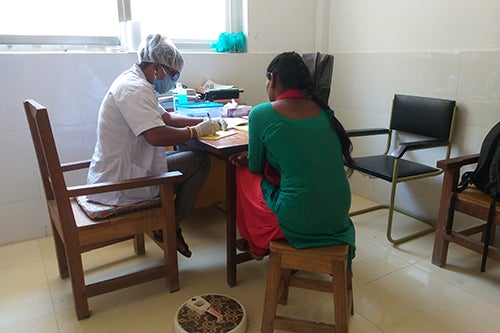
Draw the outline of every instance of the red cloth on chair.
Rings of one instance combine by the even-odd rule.
[[[265,255],[269,248],[269,243],[273,240],[286,238],[281,230],[276,216],[268,207],[263,197],[261,186],[262,174],[255,174],[250,172],[247,166],[243,166],[236,169],[236,217],[239,230],[240,236],[248,241],[249,247],[252,252],[258,255]],[[265,170],[265,175],[268,180],[279,185],[279,172],[271,166],[267,164]]]

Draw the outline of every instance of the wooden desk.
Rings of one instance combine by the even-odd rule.
[[[205,182],[199,194],[196,202],[193,208],[196,209],[206,207],[210,207],[216,205],[220,205],[225,204],[226,200],[226,181],[225,177],[226,173],[226,167],[224,162],[210,155],[210,161],[211,165],[209,173]]]
[[[236,247],[236,209],[235,194],[236,190],[235,173],[235,167],[230,163],[228,159],[231,154],[242,151],[247,150],[248,144],[248,133],[243,131],[239,131],[236,134],[216,140],[191,140],[188,144],[204,150],[214,157],[224,162],[226,166],[226,233],[227,267],[227,283],[231,288],[237,285],[236,266],[241,263],[251,260],[251,256],[247,253],[241,253],[237,254]]]

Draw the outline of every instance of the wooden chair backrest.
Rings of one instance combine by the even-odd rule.
[[[24,104],[26,114],[32,138],[47,201],[52,200],[56,202],[61,221],[74,221],[71,225],[64,225],[63,228],[68,232],[71,230],[76,231],[76,225],[72,211],[66,185],[50,122],[47,110],[45,107],[33,100],[26,100]]]

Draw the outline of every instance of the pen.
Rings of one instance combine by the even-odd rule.
[[[207,113],[207,117],[208,115],[209,120],[212,120],[210,115],[208,111]]]

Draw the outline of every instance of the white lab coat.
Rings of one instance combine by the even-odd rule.
[[[146,130],[165,125],[161,117],[165,111],[159,104],[153,85],[147,81],[142,71],[138,65],[134,65],[115,79],[105,96],[100,106],[97,133],[97,140],[87,179],[87,184],[108,181],[114,181],[154,175],[167,171],[167,166],[164,147],[156,147],[149,144],[142,134]],[[149,199],[159,195],[159,186],[98,194],[88,196],[89,200],[111,205],[121,205]]]

